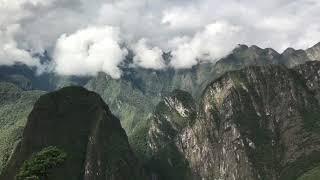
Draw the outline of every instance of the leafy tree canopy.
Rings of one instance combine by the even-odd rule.
[[[59,167],[66,160],[67,156],[67,154],[63,151],[54,146],[50,146],[50,147],[45,148],[31,157],[30,159],[25,161],[16,177],[17,180],[35,180],[46,179],[48,176],[51,169]]]

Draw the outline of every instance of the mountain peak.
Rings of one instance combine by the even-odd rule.
[[[291,47],[287,48],[286,50],[284,50],[282,54],[291,54],[295,52],[295,49]]]
[[[247,50],[249,47],[247,45],[243,44],[238,44],[231,52],[231,54],[237,53],[241,52],[240,53]]]
[[[320,42],[318,42],[318,43],[311,47],[312,48],[316,48],[320,47]]]
[[[111,179],[145,179],[143,169],[139,164],[130,147],[125,132],[122,128],[119,120],[111,112],[99,95],[84,88],[74,86],[63,88],[60,90],[41,96],[34,106],[34,107],[28,118],[28,121],[24,130],[22,139],[17,147],[6,168],[0,178],[11,180],[19,172],[21,172],[20,168],[24,166],[35,152],[40,152],[49,147],[57,147],[67,154],[66,161],[53,171],[49,169],[46,175],[50,179],[109,179],[109,177],[114,177]]]
[[[253,45],[249,47],[250,49],[261,50],[261,48],[256,45]]]
[[[320,42],[316,44],[310,48],[306,50],[306,52],[310,60],[320,60]]]

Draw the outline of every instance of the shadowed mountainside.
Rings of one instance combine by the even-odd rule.
[[[13,180],[19,171],[24,161],[28,160],[34,153],[50,146],[55,146],[66,152],[67,156],[65,163],[51,171],[47,178],[51,180],[58,179],[56,180],[66,179],[70,180],[87,179],[103,179],[122,180],[133,179],[140,180],[145,179],[144,172],[135,156],[130,148],[125,131],[121,127],[120,122],[110,111],[108,107],[100,97],[96,93],[88,91],[83,88],[77,87],[67,87],[55,92],[44,95],[36,102],[33,109],[28,118],[28,121],[23,133],[21,142],[17,146],[6,167],[2,174],[0,179]]]

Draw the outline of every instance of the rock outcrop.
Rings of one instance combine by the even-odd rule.
[[[88,180],[129,180],[141,180],[145,179],[143,168],[140,165],[130,148],[125,131],[121,127],[120,122],[111,112],[100,96],[83,88],[77,87],[69,87],[41,96],[34,106],[33,110],[29,116],[27,124],[24,130],[22,139],[12,155],[6,168],[2,174],[0,179],[13,180],[22,166],[23,162],[29,159],[34,153],[38,152],[47,147],[52,146],[57,147],[66,153],[67,157],[65,162],[62,166],[51,171],[47,179],[52,180],[77,180],[81,179]]]
[[[318,43],[312,47],[307,49],[306,51],[309,58],[309,59],[315,61],[313,60],[318,60],[319,62],[320,58],[320,42]]]
[[[210,180],[214,179],[233,180],[294,180],[309,170],[317,166],[320,161],[320,117],[319,94],[319,84],[320,62],[311,62],[293,69],[289,69],[284,66],[275,66],[271,65],[259,67],[249,67],[242,70],[228,73],[212,83],[206,88],[203,94],[196,118],[187,119],[187,125],[183,128],[176,128],[172,122],[176,120],[169,118],[155,118],[151,124],[149,131],[150,136],[149,144],[156,159],[159,152],[163,151],[167,152],[174,149],[179,156],[181,161],[175,162],[167,158],[169,167],[175,167],[184,164],[184,169],[179,174],[193,180]],[[159,114],[164,114],[164,117],[171,117],[178,112],[181,103],[175,102],[170,114],[165,110],[164,113],[156,112],[155,117]],[[169,134],[165,131],[170,128],[175,130],[174,136],[166,137],[170,147],[163,147],[156,144],[163,144],[164,137]],[[168,124],[169,128],[162,129],[162,124]],[[172,178],[162,178],[160,174],[157,178],[167,180]]]
[[[172,179],[182,179],[187,180],[193,177],[191,175],[191,170],[188,165],[188,163],[184,155],[178,148],[175,143],[180,132],[187,127],[191,126],[197,115],[196,104],[194,100],[190,94],[184,91],[176,90],[166,97],[156,106],[154,115],[151,119],[151,125],[147,135],[148,137],[148,142],[152,157],[147,164],[148,167],[151,168],[158,178],[167,180]]]

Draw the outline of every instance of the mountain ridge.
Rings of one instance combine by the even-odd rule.
[[[154,159],[158,159],[156,163],[161,163],[162,155],[174,151],[181,157],[181,161],[175,161],[173,157],[167,154],[167,158],[172,158],[167,166],[177,171],[178,178],[197,180],[198,179],[223,179],[228,180],[236,179],[255,180],[259,179],[288,180],[296,179],[320,163],[320,150],[319,142],[320,135],[318,131],[320,126],[319,99],[315,98],[319,96],[318,82],[320,62],[311,62],[291,70],[283,66],[270,65],[259,67],[255,66],[227,73],[207,86],[203,94],[197,117],[192,124],[179,131],[168,140],[161,138],[170,134],[170,128],[163,129],[161,124],[172,121],[171,117],[177,112],[161,111],[166,116],[163,120],[155,113],[155,118],[151,123],[149,131],[150,138],[149,142]],[[172,145],[165,147],[155,145],[165,143],[166,141]],[[162,174],[172,174],[168,170],[164,172],[160,171],[159,179]],[[182,172],[180,163],[185,162]],[[167,177],[163,179],[178,179]],[[307,70],[314,67],[314,71]],[[159,119],[163,123],[156,123]]]
[[[254,46],[240,45],[233,50],[231,54],[223,58],[216,63],[204,63],[198,64],[190,69],[185,69],[175,70],[170,68],[163,70],[154,70],[139,68],[125,67],[124,76],[119,79],[113,79],[104,73],[99,73],[97,77],[75,77],[59,76],[51,74],[45,74],[44,77],[37,77],[33,70],[28,67],[18,65],[11,67],[0,67],[0,81],[11,83],[11,85],[7,84],[3,88],[10,88],[12,84],[20,89],[18,94],[37,89],[52,91],[68,85],[80,85],[99,94],[108,105],[110,109],[121,121],[122,126],[128,135],[130,143],[139,158],[144,159],[149,159],[144,155],[150,153],[145,149],[139,147],[145,147],[145,136],[149,133],[146,129],[154,116],[154,111],[160,102],[168,96],[172,95],[172,91],[179,89],[189,94],[194,100],[197,105],[201,103],[202,96],[208,85],[224,76],[227,72],[240,70],[250,66],[282,65],[299,72],[308,78],[301,81],[308,81],[309,89],[315,89],[319,87],[319,82],[316,81],[317,73],[318,61],[311,61],[307,52],[318,52],[319,43],[307,50],[297,50],[289,48],[280,54],[270,48],[261,48]],[[9,128],[16,129],[11,132],[16,134],[14,139],[9,139],[10,148],[0,149],[0,153],[8,155],[12,149],[14,144],[21,138],[21,134],[27,117],[27,111],[31,109],[37,96],[31,96],[35,98],[31,101],[26,101],[26,107],[20,108],[24,110],[23,117],[13,116],[14,112],[7,114],[8,110],[6,106],[0,107],[0,112],[4,112],[3,117],[9,119],[12,126]],[[4,94],[3,98],[10,98],[6,103],[17,101],[8,94]],[[6,157],[0,161],[0,170],[6,163]],[[10,106],[10,108],[15,109],[24,103]],[[6,134],[1,138],[13,137]],[[315,98],[319,99],[317,92]],[[305,67],[304,70],[299,67]]]

